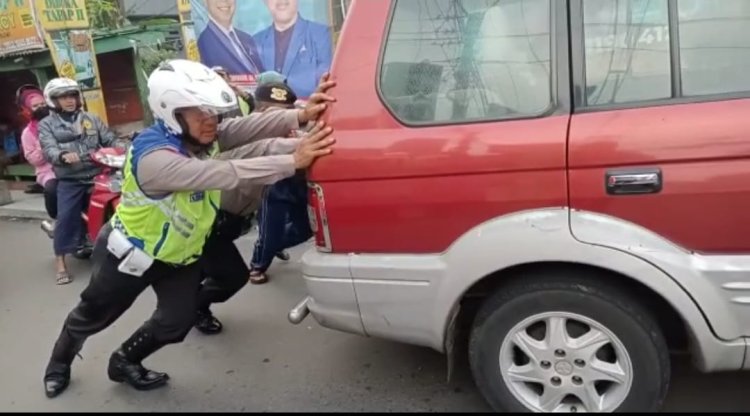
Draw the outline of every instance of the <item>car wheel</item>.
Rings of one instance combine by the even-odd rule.
[[[503,288],[486,300],[476,316],[470,338],[469,353],[472,372],[478,388],[494,410],[520,412],[606,412],[619,411],[642,412],[659,410],[667,393],[670,377],[670,364],[667,346],[660,329],[651,314],[632,296],[617,286],[604,283],[607,277],[546,276],[525,276],[524,280]]]

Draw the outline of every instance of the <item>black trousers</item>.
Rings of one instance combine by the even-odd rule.
[[[202,257],[203,263],[203,270],[205,278],[201,286],[198,297],[198,308],[202,311],[207,311],[212,303],[225,302],[245,286],[248,281],[250,272],[234,242],[240,236],[245,218],[234,215],[220,210],[213,230],[206,243]]]
[[[140,277],[123,274],[117,270],[120,260],[116,259],[106,248],[107,238],[112,228],[107,225],[100,234],[95,244],[92,257],[93,269],[91,280],[80,296],[80,301],[66,319],[59,338],[55,345],[51,358],[52,362],[70,364],[88,337],[102,331],[118,319],[133,303],[144,290],[151,286],[157,295],[157,307],[151,318],[124,343],[122,347],[129,359],[138,362],[165,345],[182,341],[193,326],[196,318],[196,301],[201,279],[201,267],[199,263],[178,267],[155,261],[149,270]]]

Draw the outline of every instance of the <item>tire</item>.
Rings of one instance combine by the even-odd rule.
[[[594,385],[609,392],[605,401],[589,400],[589,404],[604,403],[599,411],[654,412],[661,408],[668,390],[670,378],[670,362],[666,342],[655,320],[636,298],[616,285],[606,282],[607,276],[583,276],[570,273],[543,273],[524,276],[523,280],[501,288],[484,302],[475,319],[470,335],[469,358],[474,380],[482,394],[494,410],[502,412],[559,411],[591,411],[579,397],[597,398],[583,387]],[[587,326],[590,330],[598,328],[602,347],[596,351],[598,341],[586,350],[579,350],[569,345],[579,346],[585,338],[572,332],[576,330],[589,337],[598,332],[585,333]],[[595,369],[614,361],[620,370],[606,374],[617,374],[618,381],[597,381],[603,374]],[[568,338],[549,335],[548,328],[565,328]],[[569,393],[560,407],[554,407],[558,392]],[[522,373],[534,381],[509,381]],[[566,349],[555,349],[554,339],[562,339]],[[541,407],[543,396],[548,390],[550,406]],[[526,344],[531,356],[519,348],[519,344]],[[529,344],[523,333],[537,341]]]

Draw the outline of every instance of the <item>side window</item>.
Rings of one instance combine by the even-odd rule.
[[[680,0],[678,4],[679,16],[679,37],[682,84],[683,95],[690,96],[750,91],[750,0]]]
[[[490,1],[468,0],[397,0],[385,47],[380,77],[380,90],[385,103],[402,122],[423,124],[524,117],[542,115],[551,106],[550,37],[550,0],[502,0]]]
[[[583,16],[585,52],[585,89],[586,104],[590,106],[625,103],[668,98],[672,95],[670,54],[668,0],[583,0]]]

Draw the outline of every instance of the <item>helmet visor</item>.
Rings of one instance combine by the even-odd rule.
[[[212,121],[221,122],[223,118],[237,110],[237,106],[230,108],[219,108],[208,106],[203,106],[199,107],[193,107],[181,109],[177,109],[176,113],[185,115],[190,114],[189,117],[197,122],[203,123]]]
[[[179,124],[182,131],[187,132],[194,138],[199,138],[205,141],[212,137],[215,137],[218,132],[218,126],[228,114],[232,110],[225,108],[217,108],[205,106],[199,107],[191,107],[175,110],[175,118]]]
[[[51,92],[50,95],[51,98],[79,98],[80,96],[80,91],[77,89],[69,88],[71,89],[64,89]]]

